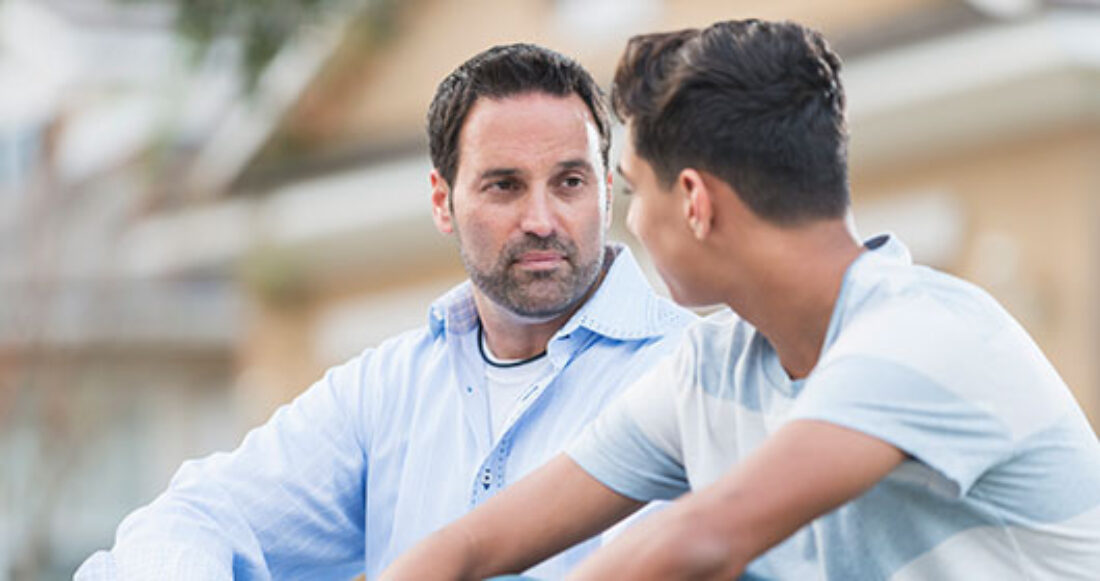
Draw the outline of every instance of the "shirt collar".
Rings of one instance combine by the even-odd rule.
[[[657,296],[649,284],[629,248],[619,243],[611,243],[608,251],[614,253],[614,260],[600,285],[593,294],[558,332],[558,335],[566,335],[581,327],[613,339],[634,340],[660,336],[667,332],[671,325],[688,321],[692,317],[688,312]],[[461,334],[475,330],[479,321],[470,281],[467,280],[450,290],[434,302],[429,310],[429,327],[434,336],[446,332]]]
[[[912,258],[910,252],[903,242],[893,233],[885,232],[868,238],[862,245],[868,250],[856,260],[865,256],[872,260],[882,260],[891,263],[902,265],[912,265]]]
[[[907,266],[912,265],[911,253],[895,234],[887,232],[875,235],[865,240],[863,244],[865,250],[848,267],[844,275],[840,291],[833,308],[822,349],[822,354],[834,342],[844,323],[850,300],[853,295],[858,296],[860,291],[855,289],[858,272],[876,264],[883,265]]]

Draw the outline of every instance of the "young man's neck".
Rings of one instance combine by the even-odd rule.
[[[776,350],[784,369],[792,379],[803,379],[812,371],[818,360],[847,269],[863,250],[848,221],[839,219],[818,222],[793,228],[773,230],[772,238],[759,245],[764,249],[742,274],[744,287],[729,305],[760,331]]]

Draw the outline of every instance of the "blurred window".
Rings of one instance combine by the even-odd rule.
[[[22,125],[0,129],[0,193],[19,193],[32,170],[32,165],[37,153],[41,133],[37,127]]]

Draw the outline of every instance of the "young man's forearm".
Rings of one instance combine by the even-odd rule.
[[[870,488],[903,460],[905,455],[891,445],[864,434],[822,422],[804,420],[789,423],[751,456],[711,486],[675,501],[672,506],[631,530],[588,560],[570,579],[586,581],[614,577],[637,579],[727,579],[736,577],[757,557],[809,522]]]
[[[476,564],[485,562],[477,553],[476,547],[468,535],[466,530],[460,526],[449,526],[435,532],[402,556],[383,572],[380,581],[447,579],[458,580],[483,578],[486,574],[476,570]]]
[[[567,456],[559,455],[546,465],[495,497],[481,507],[427,538],[392,564],[381,577],[387,581],[422,580],[481,579],[492,575],[522,571],[603,530],[640,508],[644,504],[614,492],[589,475]]]
[[[696,503],[690,495],[624,533],[620,538],[585,562],[568,578],[572,581],[593,581],[612,578],[660,581],[672,579],[734,579],[744,568],[749,560],[743,556],[746,551],[737,551],[731,545],[736,542],[725,531],[703,526],[707,521],[698,513],[703,509],[702,503]]]

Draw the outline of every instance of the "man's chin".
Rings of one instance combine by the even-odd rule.
[[[541,281],[554,280],[561,280],[569,277],[572,271],[571,266],[567,263],[562,262],[551,266],[543,266],[535,267],[518,263],[512,265],[512,273],[513,283],[517,285],[523,285]]]
[[[572,308],[576,301],[563,299],[559,296],[552,299],[523,300],[514,302],[511,306],[510,310],[515,314],[524,318],[544,320],[554,318],[567,312]]]
[[[507,308],[515,314],[524,318],[542,320],[551,319],[566,313],[575,306],[579,298],[568,292],[572,289],[563,289],[561,284],[547,284],[553,288],[537,288],[543,285],[535,284],[527,284],[525,292],[518,296],[512,296],[508,302]]]

